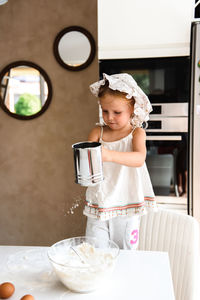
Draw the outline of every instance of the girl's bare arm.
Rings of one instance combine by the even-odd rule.
[[[143,165],[146,157],[146,135],[144,129],[140,128],[136,128],[133,134],[133,151],[129,152],[122,152],[114,151],[106,149],[103,146],[102,151],[103,162],[113,162],[124,165],[130,167],[139,167]]]
[[[98,142],[100,137],[100,127],[96,127],[94,128],[93,128],[89,134],[88,139],[88,141],[93,142]]]

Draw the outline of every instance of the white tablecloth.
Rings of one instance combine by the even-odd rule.
[[[113,299],[118,300],[175,300],[169,262],[168,254],[164,252],[134,251],[126,250],[121,250],[119,255],[114,273],[111,279],[107,282],[106,286],[91,293],[83,294],[73,293],[60,283],[55,274],[47,258],[47,247],[29,247],[7,246],[0,246],[0,283],[7,281],[12,282],[15,286],[15,293],[9,300],[19,299],[26,294],[32,294],[36,300],[100,300],[109,300]]]

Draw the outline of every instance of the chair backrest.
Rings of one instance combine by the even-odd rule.
[[[168,252],[171,268],[174,289],[176,300],[200,300],[199,291],[199,285],[197,280],[199,269],[199,256],[200,252],[199,241],[199,224],[197,220],[191,216],[178,213],[163,209],[159,209],[158,212],[151,212],[141,217],[140,230],[140,240],[138,250],[161,251]]]

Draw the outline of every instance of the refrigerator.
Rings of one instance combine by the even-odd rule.
[[[189,173],[190,175],[188,179],[189,180],[188,184],[189,200],[188,206],[189,210],[189,214],[195,217],[200,221],[200,22],[198,21],[192,23],[191,30],[191,70],[190,91],[191,95],[190,96],[189,119]]]

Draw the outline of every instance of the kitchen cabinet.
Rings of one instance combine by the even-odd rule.
[[[195,0],[142,0],[98,0],[98,53],[99,59],[139,58],[144,57],[188,56],[190,52],[190,37],[191,23],[194,18],[194,10]]]

